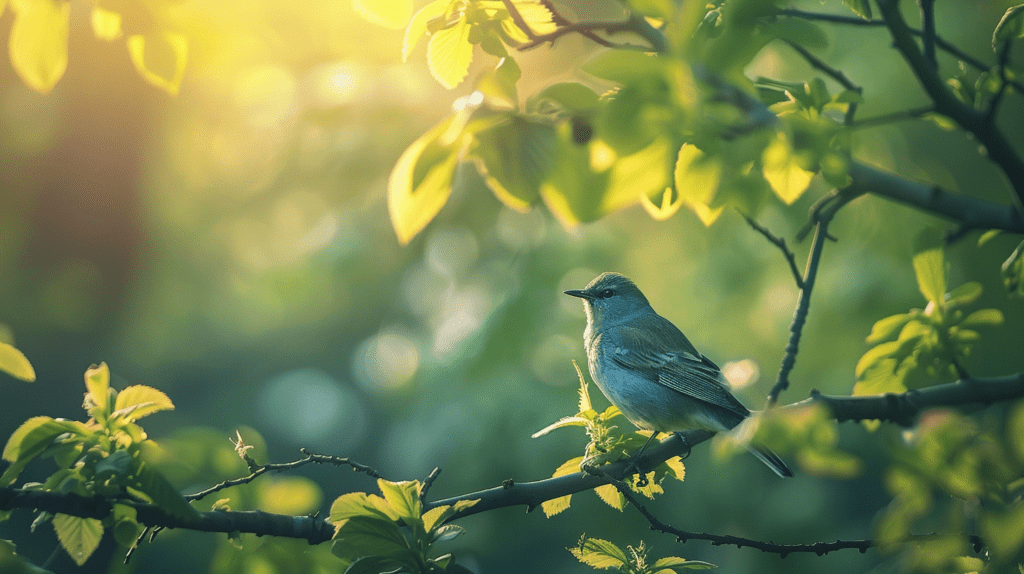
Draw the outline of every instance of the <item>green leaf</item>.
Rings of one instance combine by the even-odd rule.
[[[687,560],[679,557],[664,557],[654,562],[651,566],[652,571],[658,574],[661,569],[669,569],[673,570],[684,569],[697,569],[695,570],[716,568],[717,566],[707,562]]]
[[[62,77],[66,69],[68,60],[68,47],[70,3],[64,0],[30,0],[11,4],[16,14],[9,37],[9,51],[12,66],[27,86],[41,93],[48,93]]]
[[[542,510],[547,517],[553,516],[569,508],[571,500],[571,494],[545,501],[541,503]],[[553,478],[579,472],[579,465],[583,461],[583,457],[577,457],[568,460],[557,468],[551,477]]]
[[[81,423],[70,421],[60,421],[44,416],[30,418],[17,428],[8,440],[4,449],[2,458],[13,464],[0,477],[0,486],[6,486],[14,480],[27,463],[45,451],[58,436],[65,433],[76,433],[84,436],[89,433]]]
[[[403,63],[407,61],[409,56],[415,48],[422,37],[427,33],[429,23],[434,20],[443,17],[450,3],[450,0],[434,0],[419,10],[410,20],[406,29],[403,43],[402,58]]]
[[[174,410],[174,405],[166,394],[154,388],[143,385],[132,385],[117,393],[113,412],[109,418],[123,418],[130,421],[134,421],[154,413],[166,410]]]
[[[981,532],[993,555],[998,560],[1005,560],[1014,556],[1024,543],[1024,503],[1018,501],[1002,512],[994,511],[984,512],[980,519]]]
[[[564,417],[531,435],[531,438],[538,438],[547,434],[556,429],[571,426],[580,426],[587,427],[591,422],[585,418],[577,416],[572,416],[570,417]]]
[[[358,558],[370,556],[387,556],[404,554],[410,549],[407,541],[395,523],[391,521],[369,516],[358,516],[348,519],[338,524],[331,552],[340,557],[354,560]]]
[[[807,189],[815,173],[802,168],[793,150],[787,137],[780,132],[777,137],[765,148],[762,155],[763,175],[777,196],[785,203],[789,205],[796,201]]]
[[[477,90],[484,94],[487,101],[495,106],[501,106],[511,109],[518,109],[519,101],[516,85],[521,76],[521,70],[517,63],[509,55],[500,59],[496,67],[482,75],[476,85]]]
[[[344,571],[344,574],[387,574],[401,572],[401,564],[391,559],[379,556],[367,556],[358,559],[351,563],[348,568]]]
[[[544,112],[544,103],[551,103],[570,114],[579,114],[592,112],[599,106],[599,95],[589,88],[579,83],[568,82],[564,83],[557,83],[547,87],[529,98],[526,108],[531,111]]]
[[[452,89],[459,85],[466,76],[473,56],[473,44],[468,40],[471,26],[466,17],[462,16],[454,25],[434,33],[429,40],[427,55],[428,65],[433,77],[446,88]]]
[[[842,0],[844,4],[860,17],[866,20],[872,20],[872,14],[870,0]]]
[[[951,308],[972,303],[980,297],[983,291],[982,285],[977,282],[968,282],[952,290],[944,296],[945,304],[946,308]]]
[[[104,529],[101,521],[93,518],[82,518],[58,513],[54,517],[52,522],[58,538],[61,544],[78,566],[82,566],[96,549],[101,541]]]
[[[998,51],[1001,45],[1008,40],[1024,38],[1024,4],[1008,8],[994,30],[992,42],[993,50]]]
[[[675,3],[671,0],[628,0],[628,4],[632,11],[642,14],[649,17],[665,19],[670,19],[674,16],[675,10]]]
[[[37,378],[33,367],[23,353],[13,346],[0,341],[0,371],[4,371],[14,377],[27,382],[34,382]]]
[[[421,504],[419,496],[420,488],[420,481],[411,481],[393,482],[382,479],[378,479],[377,483],[386,501],[402,520],[408,523],[421,520]]]
[[[87,398],[92,406],[88,409],[90,415],[100,421],[105,420],[108,413],[109,405],[109,370],[105,362],[99,365],[90,367],[85,373],[85,382],[88,393]]]
[[[122,504],[115,504],[113,507],[114,526],[112,530],[114,536],[116,540],[121,546],[128,547],[132,547],[137,541],[141,528],[137,521],[137,512],[135,508]]]
[[[462,534],[466,531],[464,527],[452,524],[448,524],[437,528],[433,535],[433,542],[439,542],[451,540]]]
[[[675,457],[665,461],[663,464],[667,467],[668,474],[679,481],[684,481],[685,477],[685,466],[680,457]]]
[[[939,305],[943,303],[946,290],[946,283],[944,257],[942,248],[933,248],[918,253],[912,258],[919,288],[926,299]]]
[[[994,326],[1003,324],[1004,320],[1003,313],[998,309],[983,309],[974,312],[967,316],[964,320],[959,323],[959,327],[985,325],[990,325]]]
[[[95,465],[94,472],[98,475],[110,474],[120,476],[126,476],[129,472],[132,462],[132,457],[127,451],[121,450],[117,450],[104,458]]]
[[[657,56],[633,51],[609,50],[598,53],[594,58],[581,66],[582,70],[596,77],[624,85],[644,83],[652,77],[661,77],[665,71],[666,62]]]
[[[406,26],[413,12],[413,0],[352,0],[355,11],[362,17],[372,23],[393,29],[400,29]]]
[[[978,239],[977,245],[980,247],[1003,232],[999,229],[991,229],[984,232]]]
[[[1024,242],[1021,242],[1014,251],[1002,265],[1001,268],[1004,283],[1009,292],[1018,296],[1024,296]]]
[[[401,245],[408,244],[437,214],[446,202],[452,190],[452,181],[458,161],[458,146],[441,140],[455,120],[454,116],[439,123],[411,144],[403,153],[393,169],[388,182],[388,204],[391,221]]]
[[[396,521],[400,518],[398,514],[381,496],[359,492],[354,492],[341,495],[332,503],[328,520],[330,522],[336,524],[346,519],[358,516],[374,516],[385,520]]]
[[[54,574],[50,571],[36,566],[15,552],[16,548],[12,541],[0,539],[0,572],[7,574]],[[2,13],[4,1],[0,0],[0,13]],[[11,511],[0,512],[0,518],[3,518],[5,513],[9,513]]]
[[[712,208],[710,206],[716,195],[720,184],[723,167],[720,158],[708,156],[692,144],[684,144],[679,151],[674,170],[674,184],[681,201],[694,212],[706,227],[714,223],[722,212],[722,207]]]
[[[610,213],[635,204],[643,197],[661,193],[672,184],[670,175],[676,155],[667,138],[658,138],[648,146],[630,155],[618,159],[613,165],[610,171],[607,189],[599,205],[599,210],[604,213]]]
[[[556,135],[553,126],[529,121],[513,115],[508,121],[476,134],[477,143],[471,156],[488,186],[505,205],[520,211],[528,210],[539,198],[539,187],[549,173],[557,144]]]
[[[903,313],[884,318],[876,322],[873,326],[870,335],[866,338],[866,342],[870,344],[876,344],[890,338],[906,325],[915,315],[911,313]]]
[[[130,58],[136,69],[146,81],[172,95],[177,95],[184,73],[188,56],[188,40],[186,35],[164,31],[160,33],[132,35],[128,37],[127,42]]]
[[[173,517],[187,521],[197,520],[200,514],[190,505],[179,492],[160,472],[156,470],[148,462],[142,462],[135,471],[136,481],[134,485],[135,489],[149,498],[151,502]]]
[[[591,538],[586,538],[576,547],[569,549],[572,554],[581,562],[595,568],[618,568],[629,563],[627,556],[619,547],[612,543],[601,539]]]
[[[601,500],[614,509],[621,511],[623,510],[626,502],[625,498],[614,485],[606,484],[599,487],[595,488],[595,492],[601,499]]]

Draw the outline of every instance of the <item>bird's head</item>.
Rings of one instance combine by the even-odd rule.
[[[593,280],[583,290],[569,290],[564,293],[583,299],[585,309],[588,319],[588,324],[599,330],[605,325],[630,318],[651,308],[648,300],[634,283],[622,274],[611,272],[605,272]]]

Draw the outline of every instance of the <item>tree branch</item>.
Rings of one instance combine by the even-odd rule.
[[[933,68],[938,69],[935,46],[936,32],[934,14],[934,4],[935,0],[919,0],[922,20],[922,34],[923,54],[926,59],[931,63]]]
[[[1018,210],[1012,206],[970,197],[943,189],[939,187],[909,180],[901,177],[858,162],[851,162],[850,175],[857,186],[877,195],[959,222],[962,226],[978,229],[999,229],[1014,233],[1024,233],[1024,220]]]
[[[649,51],[655,49],[627,44],[619,44],[611,42],[599,36],[596,32],[601,31],[607,34],[630,32],[638,33],[634,22],[630,19],[625,21],[609,22],[579,23],[573,24],[560,15],[550,3],[545,2],[545,6],[552,13],[553,19],[557,26],[555,30],[546,34],[536,34],[528,24],[512,0],[501,0],[513,21],[528,37],[530,41],[515,47],[520,50],[528,50],[549,42],[553,44],[556,39],[569,33],[578,33],[600,45],[611,48],[633,50],[642,50]]]
[[[863,91],[862,87],[852,82],[844,72],[835,68],[816,56],[808,50],[799,44],[785,39],[784,42],[797,52],[814,68],[830,76],[845,88],[854,91],[860,95]],[[844,124],[848,126],[852,124],[857,107],[857,103],[853,102],[848,105],[844,120]]]
[[[898,111],[860,120],[847,125],[854,129],[878,126],[908,119],[917,119],[925,115],[935,111],[934,106],[929,105],[911,109]]]
[[[935,105],[936,111],[951,118],[972,135],[987,149],[987,155],[1000,167],[1010,183],[1017,209],[1024,215],[1024,160],[1016,153],[1011,145],[985,114],[958,99],[939,76],[936,70],[918,48],[899,8],[899,0],[879,0],[878,5],[896,48],[904,58]]]
[[[794,253],[787,246],[784,239],[775,235],[769,230],[759,224],[747,215],[740,213],[752,228],[760,233],[770,242],[778,247],[783,253],[788,263],[797,286],[801,290],[804,286],[804,281],[796,264]]]

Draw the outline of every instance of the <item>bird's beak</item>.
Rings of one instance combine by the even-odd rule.
[[[564,292],[565,294],[576,297],[588,300],[593,299],[588,292],[581,290],[568,290]]]

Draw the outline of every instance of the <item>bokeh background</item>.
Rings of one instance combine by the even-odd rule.
[[[82,373],[91,363],[108,362],[115,387],[144,383],[166,391],[178,408],[145,420],[150,437],[168,444],[182,489],[191,492],[245,472],[227,440],[240,428],[261,462],[299,459],[298,448],[354,458],[395,480],[425,477],[436,465],[444,469],[431,492],[434,498],[547,477],[560,462],[581,452],[585,439],[577,428],[531,440],[530,434],[575,410],[577,381],[571,360],[583,361],[581,304],[560,292],[581,287],[601,271],[618,270],[634,278],[659,312],[681,327],[699,349],[720,364],[731,364],[738,397],[754,409],[761,405],[782,358],[797,292],[782,255],[733,213],[708,230],[689,212],[655,223],[637,206],[572,230],[562,229],[543,207],[524,214],[502,207],[469,165],[461,168],[457,190],[438,218],[407,247],[400,247],[389,224],[384,192],[391,167],[406,145],[449,112],[452,100],[473,90],[471,81],[449,92],[429,77],[421,46],[406,65],[400,61],[403,32],[368,24],[344,1],[227,1],[175,3],[171,13],[191,44],[181,95],[172,97],[141,80],[120,42],[104,43],[91,35],[87,5],[73,2],[69,69],[52,94],[41,95],[22,85],[5,58],[0,58],[0,320],[39,374],[31,385],[0,375],[0,437],[35,414],[82,419]],[[886,502],[879,449],[899,438],[899,428],[870,433],[845,423],[840,444],[865,460],[864,474],[849,482],[799,475],[782,482],[750,456],[717,462],[704,444],[687,462],[687,477],[651,507],[661,519],[680,528],[792,543],[870,537],[872,521]],[[910,263],[914,238],[922,229],[949,224],[869,195],[844,208],[831,229],[840,242],[828,244],[787,403],[805,398],[811,389],[848,395],[873,321],[923,304]],[[457,560],[477,572],[586,572],[566,550],[583,532],[624,545],[646,540],[655,556],[671,554],[717,563],[726,572],[893,572],[896,563],[873,552],[781,557],[655,535],[636,512],[611,510],[587,492],[554,519],[513,507],[462,520],[469,533],[449,545]],[[869,163],[997,202],[1009,201],[1001,176],[964,135],[920,120],[857,131],[854,155]],[[119,571],[306,572],[336,568],[326,550],[291,541],[243,539],[260,549],[261,567],[215,535],[165,531]],[[987,287],[978,307],[1003,307],[1007,323],[988,332],[965,368],[980,376],[1020,371],[1024,310],[1000,285],[999,266],[1017,240],[1001,236],[979,248],[971,235],[949,250],[951,287],[972,279]],[[824,26],[831,46],[820,54],[865,87],[861,119],[926,103],[883,30]],[[990,32],[1010,2],[937,3],[940,34],[978,57],[991,62]],[[572,71],[595,47],[568,36],[555,47],[522,54],[521,95],[557,80],[584,79]],[[337,468],[305,468],[295,474],[315,481],[304,505],[323,508],[344,491],[376,491],[371,479]],[[49,527],[30,535],[28,511],[0,524],[0,534],[38,565],[57,545]],[[785,46],[773,44],[763,51],[747,74],[806,81],[811,70]],[[775,233],[791,239],[825,185],[818,181],[795,206],[771,205],[757,218]],[[1020,95],[1010,95],[999,121],[1020,149],[1024,125]],[[603,17],[589,1],[560,2],[569,16]],[[275,505],[270,487],[235,499]],[[843,10],[832,1],[807,3],[812,10]],[[83,570],[105,571],[102,553]],[[490,59],[478,52],[470,80]],[[42,477],[52,470],[39,464],[25,478]],[[10,30],[10,9],[0,19],[0,32]],[[956,70],[957,62],[941,55],[943,70]],[[801,262],[809,246],[794,244]]]

